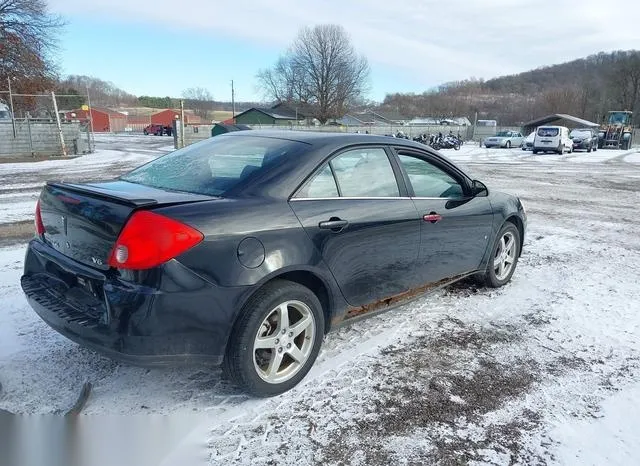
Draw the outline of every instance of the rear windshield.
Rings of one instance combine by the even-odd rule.
[[[170,153],[136,169],[120,178],[125,181],[164,189],[216,196],[222,195],[239,184],[271,168],[284,158],[301,153],[306,144],[299,142],[271,138],[240,136],[227,137],[218,136]]]
[[[539,128],[537,134],[541,137],[553,137],[558,136],[559,132],[559,128]]]

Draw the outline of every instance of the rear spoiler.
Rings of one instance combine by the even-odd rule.
[[[139,207],[154,205],[158,203],[157,199],[143,198],[127,198],[123,192],[122,196],[118,196],[116,192],[92,186],[74,184],[59,182],[46,182],[46,185],[55,188],[79,193],[95,197],[105,198],[113,202],[138,208]]]

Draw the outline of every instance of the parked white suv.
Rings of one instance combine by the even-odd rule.
[[[559,154],[563,154],[566,150],[570,153],[573,152],[573,142],[569,135],[569,131],[567,127],[557,126],[542,126],[537,128],[535,135],[533,146],[533,154],[537,154],[539,152],[556,152]]]

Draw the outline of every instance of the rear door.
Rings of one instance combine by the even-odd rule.
[[[493,212],[488,197],[472,197],[465,177],[453,167],[432,154],[402,150],[398,150],[397,157],[404,174],[409,192],[421,219],[421,239],[418,265],[423,283],[429,283],[477,270],[487,249],[491,234],[493,219]]]
[[[334,276],[346,300],[353,306],[361,306],[405,291],[416,285],[419,279],[415,270],[420,239],[420,219],[413,203],[407,196],[399,169],[391,163],[390,154],[385,148],[368,146],[348,150],[338,154],[316,172],[294,196],[290,202],[291,207]]]

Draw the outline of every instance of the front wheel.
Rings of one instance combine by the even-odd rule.
[[[235,325],[228,343],[223,366],[225,374],[242,389],[252,395],[262,397],[278,395],[292,388],[302,380],[311,368],[320,350],[324,333],[324,316],[320,302],[314,293],[305,287],[296,283],[283,280],[276,280],[267,284],[252,297],[243,308],[241,316]]]
[[[507,141],[505,147],[508,149],[512,148],[511,147],[511,141]]]
[[[518,229],[512,222],[507,222],[502,228],[497,236],[496,243],[494,244],[487,268],[484,275],[484,281],[487,286],[495,288],[505,285],[511,278],[516,268],[520,252],[520,234]]]

